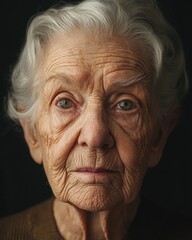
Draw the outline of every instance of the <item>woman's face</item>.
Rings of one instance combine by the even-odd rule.
[[[34,150],[30,145],[32,154],[37,162],[43,163],[48,180],[56,198],[86,210],[93,211],[108,209],[120,203],[128,203],[134,200],[138,193],[147,168],[152,157],[154,135],[151,130],[157,125],[154,111],[153,80],[150,57],[137,43],[123,38],[103,39],[97,40],[80,33],[56,37],[47,47],[41,71],[42,80],[39,93],[39,107],[37,113],[35,133],[32,135],[36,142]],[[36,150],[39,154],[33,154]]]

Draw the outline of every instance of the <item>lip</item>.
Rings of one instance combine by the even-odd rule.
[[[75,172],[84,173],[91,173],[95,174],[100,173],[111,173],[116,171],[114,171],[109,169],[101,168],[81,168],[79,169]]]
[[[103,184],[111,182],[111,181],[114,177],[114,174],[117,174],[117,171],[112,170],[104,168],[89,168],[85,167],[87,168],[81,168],[75,171],[74,173],[77,174],[78,178],[80,181],[81,182],[89,184]]]

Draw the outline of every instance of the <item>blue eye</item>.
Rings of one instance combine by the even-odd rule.
[[[128,111],[132,109],[133,107],[133,103],[131,101],[127,100],[124,100],[120,102],[117,104],[117,109],[125,111]]]
[[[73,102],[71,100],[67,99],[63,99],[59,101],[58,104],[62,109],[68,109],[74,106]]]

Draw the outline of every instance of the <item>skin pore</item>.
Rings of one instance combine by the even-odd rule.
[[[54,214],[58,228],[64,239],[76,240],[95,239],[122,239],[130,223],[134,217],[139,203],[138,194],[147,168],[158,163],[166,139],[165,135],[158,135],[158,142],[156,138],[159,127],[155,112],[155,100],[153,95],[152,72],[149,54],[138,43],[119,37],[111,39],[103,38],[99,40],[92,39],[85,34],[79,32],[75,34],[61,35],[54,38],[45,50],[44,60],[42,64],[39,104],[34,132],[30,130],[26,123],[22,123],[31,153],[35,161],[43,164],[47,177],[56,199],[54,205]]]

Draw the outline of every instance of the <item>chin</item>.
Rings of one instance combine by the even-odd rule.
[[[99,186],[90,186],[85,188],[87,189],[81,189],[81,191],[77,194],[73,194],[68,200],[69,203],[83,210],[92,212],[96,212],[100,211],[109,210],[122,202],[122,195],[118,192],[116,193],[113,188],[113,190],[106,189],[101,186],[97,185]]]

